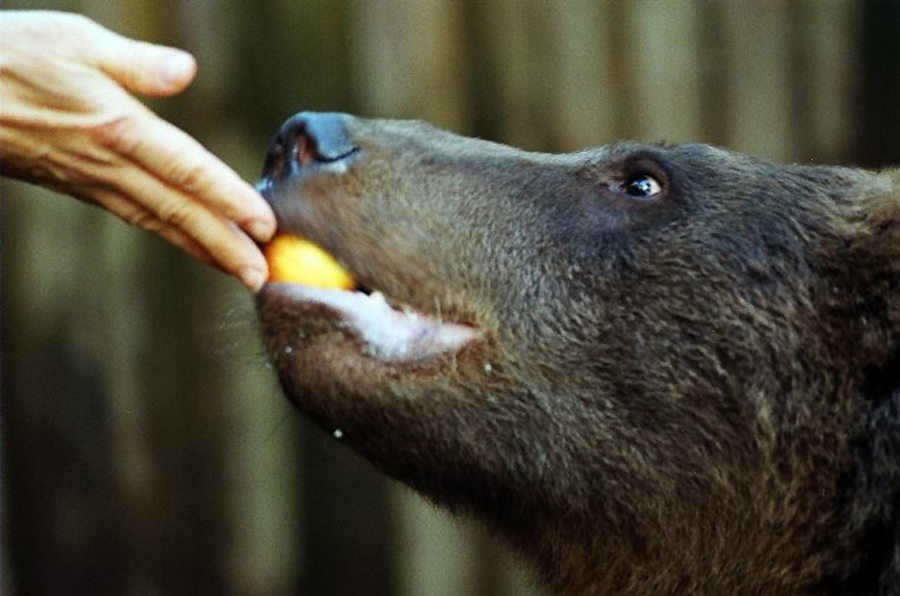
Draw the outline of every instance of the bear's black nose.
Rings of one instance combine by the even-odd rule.
[[[336,162],[348,157],[357,151],[358,147],[352,143],[347,126],[352,116],[340,113],[322,113],[302,112],[288,119],[282,126],[269,148],[262,175],[271,180],[299,173],[301,169],[309,165]]]

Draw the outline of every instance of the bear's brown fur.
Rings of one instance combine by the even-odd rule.
[[[335,114],[302,114],[288,121],[272,148],[261,187],[277,212],[281,227],[313,239],[345,263],[374,303],[381,292],[400,312],[384,324],[399,340],[366,319],[384,315],[377,305],[357,315],[332,295],[272,284],[258,296],[258,312],[267,344],[286,393],[303,412],[387,473],[455,511],[480,517],[514,546],[553,595],[616,594],[900,594],[900,176],[851,169],[778,165],[703,145],[665,146],[623,143],[566,155],[537,154],[452,135],[420,123],[364,120]]]

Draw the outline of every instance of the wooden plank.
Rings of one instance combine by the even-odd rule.
[[[790,39],[793,32],[789,28],[789,4],[775,0],[761,0],[754,2],[733,1],[720,6],[724,31],[722,37],[728,41],[724,50],[729,78],[724,82],[729,110],[727,117],[727,138],[724,143],[730,148],[758,156],[787,162],[796,154],[791,119],[791,99]]]
[[[551,46],[555,48],[556,91],[552,99],[553,106],[550,123],[554,129],[558,150],[574,150],[598,145],[616,140],[619,130],[617,120],[619,100],[622,91],[615,76],[616,71],[610,32],[614,27],[610,22],[611,12],[608,3],[591,0],[553,0],[550,21],[552,27]]]
[[[413,596],[425,594],[437,596],[447,596],[476,593],[477,561],[478,546],[471,528],[463,525],[443,511],[438,510],[408,489],[397,485],[392,492],[393,509],[399,526],[397,546],[395,551],[396,561],[394,569],[397,576],[398,594]]]
[[[630,72],[629,80],[633,86],[634,94],[629,134],[638,140],[676,142],[697,141],[701,133],[704,108],[699,64],[701,51],[698,34],[700,5],[697,1],[661,2],[657,0],[636,0],[627,4],[623,24],[627,45],[623,51],[624,65]]]
[[[460,31],[462,24],[459,3],[442,0],[383,0],[379,2],[358,0],[352,4],[355,69],[354,77],[364,115],[400,118],[421,118],[448,129],[462,131],[467,128],[466,115],[469,109],[465,66],[461,58]]]
[[[536,150],[556,149],[552,131],[554,96],[557,91],[550,49],[552,45],[552,23],[556,12],[554,4],[537,0],[494,0],[481,6],[486,42],[486,59],[493,63],[496,96],[492,98],[496,106],[493,110],[498,119],[497,140],[522,148]]]
[[[858,81],[857,77],[859,58],[858,50],[854,41],[860,26],[859,6],[854,3],[837,0],[804,3],[805,17],[809,19],[808,55],[810,59],[807,83],[813,91],[810,112],[811,156],[823,162],[834,163],[846,158],[851,150],[851,144],[854,137],[853,100]]]

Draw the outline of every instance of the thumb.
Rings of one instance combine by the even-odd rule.
[[[99,67],[108,75],[132,93],[156,96],[166,96],[175,94],[185,89],[193,79],[196,73],[196,62],[193,56],[187,52],[174,48],[129,39],[109,31],[111,38],[109,43],[104,45],[104,49],[101,53]]]

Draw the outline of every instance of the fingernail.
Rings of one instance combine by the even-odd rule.
[[[162,63],[160,69],[160,75],[166,84],[172,86],[179,86],[183,84],[192,77],[195,69],[195,60],[190,54],[180,51],[171,51]]]
[[[261,242],[265,242],[271,239],[275,233],[275,229],[272,224],[262,220],[256,219],[257,220],[252,220],[248,223],[247,228],[248,232],[257,240]]]
[[[254,292],[258,292],[263,286],[266,280],[266,276],[264,272],[254,268],[244,268],[239,274],[240,277],[244,284],[250,288]]]

